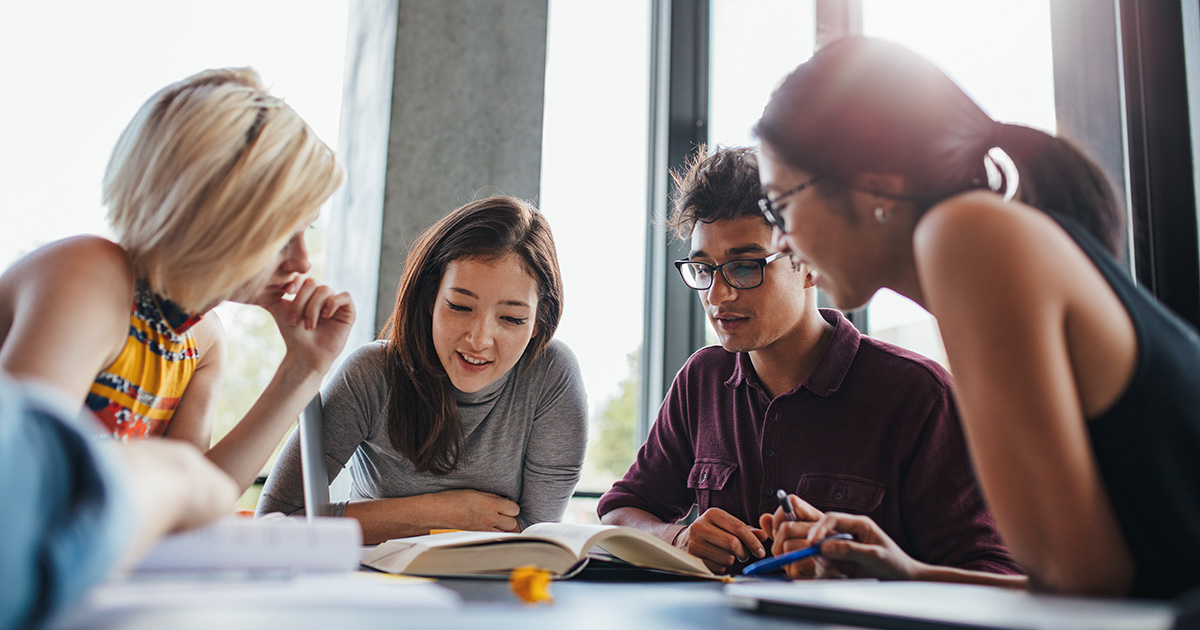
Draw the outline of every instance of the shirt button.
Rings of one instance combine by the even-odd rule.
[[[843,499],[843,493],[839,491],[836,491],[833,496],[834,500],[835,500],[839,501]]]
[[[763,491],[764,496],[772,496],[773,494],[772,490],[768,488],[764,488]]]
[[[765,452],[766,457],[771,458],[772,456],[773,458],[775,453],[773,449],[768,448]]]

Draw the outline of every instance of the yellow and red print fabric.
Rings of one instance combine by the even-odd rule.
[[[138,439],[163,435],[195,370],[200,355],[190,329],[201,317],[187,314],[169,301],[156,295],[143,283],[139,283],[132,303],[129,333],[124,347],[117,360],[98,374],[87,396],[86,405],[99,419],[110,434],[121,439]]]

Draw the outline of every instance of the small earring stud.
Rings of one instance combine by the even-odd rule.
[[[877,222],[881,224],[887,224],[890,220],[892,216],[890,210],[886,210],[881,206],[877,206],[874,211],[874,215]]]

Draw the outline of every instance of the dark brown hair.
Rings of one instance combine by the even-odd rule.
[[[724,148],[720,146],[709,156],[705,145],[699,145],[681,170],[672,172],[675,191],[672,209],[665,226],[681,241],[688,239],[697,222],[710,223],[721,220],[733,220],[748,216],[758,217],[766,226],[770,226],[757,204],[762,195],[755,149],[747,147]]]
[[[436,352],[432,336],[432,309],[448,263],[465,258],[491,260],[510,254],[518,255],[540,288],[536,318],[537,332],[525,350],[526,367],[547,348],[561,317],[563,297],[561,275],[551,231],[544,217],[531,204],[512,197],[498,196],[472,202],[452,211],[418,236],[409,253],[397,293],[395,305],[384,330],[387,375],[391,388],[387,412],[389,437],[393,447],[410,460],[418,471],[445,475],[458,467],[464,439],[452,384]]]
[[[1014,161],[1018,175],[1017,200],[1065,215],[1078,221],[1116,256],[1123,252],[1121,207],[1101,169],[1072,143],[1032,128],[996,122],[936,66],[902,46],[858,36],[842,38],[823,47],[808,61],[791,72],[771,96],[753,132],[790,165],[822,177],[824,187],[845,187],[860,173],[901,174],[910,187],[905,193],[925,209],[941,200],[970,189],[989,187],[984,158],[992,147],[999,147]]]

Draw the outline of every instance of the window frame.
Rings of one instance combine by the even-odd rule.
[[[1155,0],[1119,0],[1110,4],[1086,0],[1056,0],[1050,3],[1057,125],[1064,134],[1076,139],[1101,165],[1126,203],[1129,221],[1127,266],[1137,281],[1195,327],[1200,327],[1200,228],[1196,205],[1200,184],[1193,156],[1200,141],[1200,105],[1191,108],[1187,101],[1189,78],[1200,87],[1200,9],[1190,3],[1162,3]],[[680,167],[690,151],[708,139],[709,0],[653,0],[648,209],[645,318],[639,436],[644,443],[667,390],[688,356],[705,344],[704,315],[692,291],[669,277],[669,261],[686,253],[684,244],[671,241],[662,224],[670,203],[670,170]],[[862,0],[815,0],[815,25],[818,44],[844,35],[862,33]],[[866,308],[848,316],[858,329],[868,334]],[[1186,130],[1190,143],[1179,143],[1180,130]],[[1191,260],[1192,264],[1171,264],[1171,260]]]

